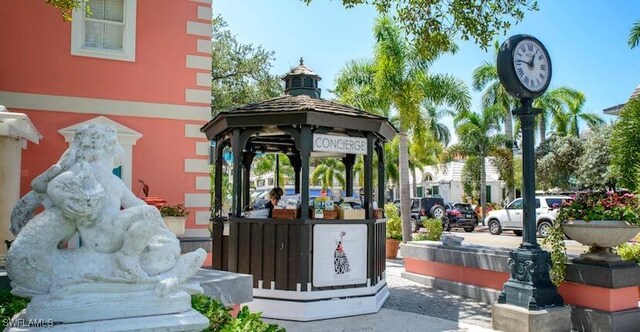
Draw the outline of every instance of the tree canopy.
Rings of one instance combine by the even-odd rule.
[[[584,149],[583,145],[579,138],[571,135],[563,136],[553,136],[538,146],[536,150],[537,167],[536,168],[536,180],[541,189],[546,189],[559,188],[564,190],[571,189],[576,187],[576,177],[579,165],[579,160],[583,153]]]
[[[616,180],[613,173],[611,165],[611,148],[610,146],[612,130],[612,126],[602,126],[596,130],[588,137],[584,143],[584,154],[578,159],[577,179],[578,185],[595,190],[603,190],[615,187]]]
[[[260,46],[255,46],[251,44],[241,44],[227,28],[227,24],[219,15],[212,20],[213,29],[212,52],[212,110],[213,116],[223,110],[276,97],[283,93],[283,84],[279,77],[270,73],[275,52],[265,50]]]
[[[348,9],[358,5],[367,4],[373,5],[379,13],[385,15],[395,13],[400,24],[407,33],[413,38],[417,48],[424,56],[432,55],[437,56],[441,52],[452,49],[454,37],[458,37],[464,40],[472,40],[485,49],[489,46],[494,37],[500,33],[504,34],[515,23],[522,21],[525,11],[538,9],[537,1],[532,0],[397,0],[342,0],[342,4]],[[300,0],[308,4],[314,0]]]

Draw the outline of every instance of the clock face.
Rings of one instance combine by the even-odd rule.
[[[547,84],[551,78],[549,61],[548,56],[542,45],[534,40],[525,38],[517,44],[513,53],[513,64],[517,78],[524,87],[529,90],[535,92],[539,92],[546,88]]]

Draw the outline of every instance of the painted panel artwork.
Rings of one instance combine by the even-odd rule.
[[[314,225],[313,252],[313,287],[319,287],[348,285],[361,284],[366,283],[367,241],[367,225],[332,224],[332,225]]]

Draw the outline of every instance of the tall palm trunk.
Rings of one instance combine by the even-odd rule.
[[[485,157],[483,152],[480,157],[481,159],[481,163],[480,186],[480,200],[482,216],[482,223],[483,227],[485,225],[486,209],[487,202],[486,201],[487,197],[486,196],[486,176]]]
[[[408,153],[408,141],[406,128],[402,124],[399,134],[399,165],[400,201],[402,225],[403,243],[411,240],[411,233],[410,196]]]
[[[505,102],[504,107],[506,111],[504,120],[505,134],[509,140],[513,142],[514,138],[513,131],[513,120],[512,115],[509,104]],[[515,190],[515,186],[512,185],[511,187],[507,189],[507,201],[511,201],[516,197]],[[514,160],[514,152],[511,146],[510,148],[511,160]],[[506,181],[513,184],[513,175],[512,173],[510,181]],[[483,172],[482,178],[484,179],[485,176]],[[484,170],[484,160],[482,166]],[[485,188],[480,192],[485,192]],[[483,210],[485,207],[483,204]],[[484,210],[483,212],[483,218],[484,216]],[[483,224],[484,226],[484,219]]]
[[[545,114],[544,112],[539,115],[539,122],[540,120],[539,126],[540,144],[544,143],[546,140],[546,119]]]
[[[416,197],[418,196],[417,191],[417,179],[416,174],[415,167],[413,167],[409,170],[411,170],[412,186],[411,184],[412,193],[412,197]]]

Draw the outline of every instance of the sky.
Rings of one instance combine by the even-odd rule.
[[[640,47],[632,50],[627,43],[629,32],[634,22],[640,20],[640,1],[634,0],[539,0],[539,11],[526,13],[523,21],[515,25],[505,34],[495,37],[500,43],[512,35],[522,33],[533,35],[543,43],[549,52],[553,68],[553,75],[550,88],[565,86],[580,90],[586,95],[585,111],[600,115],[608,122],[615,118],[602,114],[603,109],[626,102],[635,88],[640,85]],[[334,87],[334,80],[340,69],[351,59],[371,59],[374,42],[372,29],[377,13],[372,6],[362,5],[349,9],[344,8],[339,0],[315,0],[308,6],[298,0],[218,0],[213,3],[214,15],[219,14],[227,21],[228,27],[240,42],[258,45],[275,52],[272,74],[284,74],[291,68],[297,65],[300,57],[304,58],[306,64],[323,78],[319,83],[323,98],[334,98],[328,91]],[[458,40],[459,51],[453,55],[444,55],[434,63],[430,70],[434,73],[450,74],[464,81],[472,92],[472,105],[475,112],[480,110],[480,92],[473,91],[471,84],[473,70],[484,63],[495,61],[493,50],[485,51],[471,41]],[[454,132],[451,118],[443,120]]]

